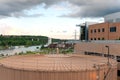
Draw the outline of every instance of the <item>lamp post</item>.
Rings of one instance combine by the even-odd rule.
[[[108,47],[108,66],[110,64],[109,59],[109,46],[105,46],[107,49]]]

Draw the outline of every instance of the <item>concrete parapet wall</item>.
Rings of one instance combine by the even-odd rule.
[[[78,54],[85,54],[85,52],[90,52],[94,54],[95,53],[100,53],[102,57],[103,56],[106,54],[107,56],[108,52],[108,48],[104,47],[107,46],[109,46],[109,54],[114,56],[114,59],[118,60],[119,58],[120,59],[120,43],[115,43],[111,42],[110,44],[110,42],[108,43],[102,42],[104,43],[94,42],[80,42],[82,43],[77,43],[74,48],[76,49],[74,49],[75,51],[74,52]],[[117,66],[118,71],[120,71],[120,60],[119,60]],[[118,80],[120,80],[120,77],[118,77]],[[117,57],[118,55],[119,57],[118,59]],[[107,59],[106,57],[106,61],[107,63]],[[113,80],[115,80],[114,78]]]
[[[80,42],[82,43],[77,43],[75,46],[75,53],[79,53],[83,52],[81,53],[87,52],[91,52],[100,53],[107,54],[108,53],[108,49],[105,47],[106,45],[109,46],[109,52],[111,55],[120,56],[120,43],[101,43],[87,42]]]

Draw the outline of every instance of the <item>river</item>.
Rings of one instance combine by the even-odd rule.
[[[0,49],[0,54],[7,55],[15,55],[13,54],[23,52],[24,53],[28,51],[40,51],[41,45],[37,46],[31,46],[27,47],[23,46],[15,46],[9,49],[1,50]]]

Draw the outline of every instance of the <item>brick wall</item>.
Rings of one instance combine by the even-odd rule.
[[[89,40],[93,39],[94,41],[94,39],[99,40],[100,39],[101,41],[104,37],[105,40],[115,40],[120,38],[120,22],[118,23],[103,23],[91,25],[89,26],[88,33]],[[110,32],[110,27],[116,27],[116,32]],[[101,30],[104,29],[104,31]],[[96,32],[93,31],[96,30]],[[100,33],[99,31],[100,29]],[[91,33],[91,31],[92,31],[92,32]]]

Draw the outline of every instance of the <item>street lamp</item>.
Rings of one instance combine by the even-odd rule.
[[[105,47],[108,48],[108,66],[110,64],[109,59],[109,46],[106,45]]]

